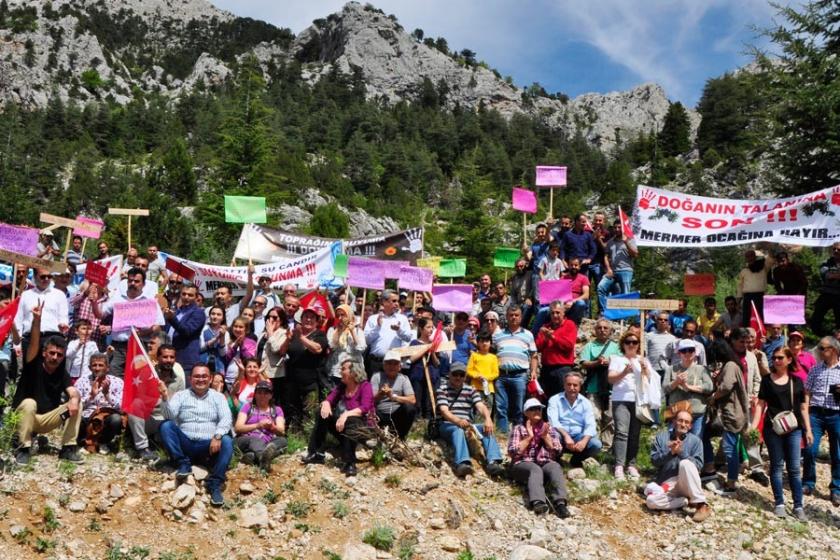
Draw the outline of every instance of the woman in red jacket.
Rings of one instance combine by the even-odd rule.
[[[547,399],[563,391],[565,374],[572,369],[575,361],[575,345],[577,338],[577,327],[574,321],[565,317],[565,305],[558,300],[550,304],[550,323],[541,327],[536,339],[536,346],[541,355],[541,367],[539,380]]]

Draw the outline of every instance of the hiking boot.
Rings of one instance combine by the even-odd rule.
[[[28,465],[30,461],[31,457],[31,448],[27,447],[26,448],[22,448],[18,450],[15,456],[16,463],[19,465]]]
[[[64,460],[70,462],[79,464],[84,462],[84,460],[80,454],[79,454],[76,446],[66,446],[61,449],[59,455],[59,459]]]
[[[749,478],[763,486],[766,487],[770,486],[770,481],[767,475],[763,471],[757,470],[749,473]]]
[[[313,452],[305,456],[302,460],[302,464],[325,464],[325,454],[318,452]]]
[[[224,500],[223,495],[220,488],[216,487],[217,488],[208,488],[210,495],[210,504],[215,507],[220,507],[224,506]]]
[[[460,478],[463,478],[474,473],[473,468],[471,462],[467,461],[459,464],[455,469],[455,475]]]
[[[352,477],[357,475],[358,473],[355,463],[348,463],[342,468],[342,472],[348,477]]]
[[[699,523],[705,521],[711,514],[711,509],[709,505],[704,503],[698,505],[696,510],[692,517],[692,521]]]
[[[504,474],[505,470],[501,463],[496,461],[490,463],[486,466],[486,470],[488,475],[493,478],[502,476]]]
[[[834,507],[840,506],[840,493],[832,493],[831,496],[831,502]]]
[[[803,485],[802,490],[803,495],[805,496],[809,496],[813,495],[815,489],[810,486],[807,486]]]
[[[250,465],[254,465],[256,462],[256,454],[253,452],[247,452],[245,453],[244,453],[241,460],[243,464]]]
[[[557,502],[553,504],[555,510],[555,514],[561,519],[568,519],[571,515],[565,502]]]
[[[266,447],[261,456],[259,461],[260,463],[260,467],[264,470],[269,470],[272,461],[276,457],[283,451],[275,445],[270,443]]]
[[[534,513],[538,515],[545,514],[549,509],[548,503],[541,501],[535,501],[531,503],[531,507]]]

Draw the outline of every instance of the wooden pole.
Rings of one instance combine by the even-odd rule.
[[[553,219],[553,195],[554,189],[550,187],[549,192],[549,213],[548,220]]]
[[[367,295],[367,288],[363,289],[362,302],[361,319],[361,323],[364,327],[365,323],[365,310]]]
[[[249,266],[252,265],[250,235],[251,224],[246,224],[246,232],[247,246],[248,260]]]
[[[72,228],[68,228],[67,234],[67,238],[65,244],[65,249],[64,253],[65,257],[65,261],[67,260],[67,256],[69,252],[70,245],[72,237],[72,232],[73,232]]]
[[[132,242],[132,230],[131,226],[132,220],[132,216],[128,215],[127,235],[128,243],[128,249],[126,250],[130,250]]]
[[[645,345],[644,341],[645,323],[645,316],[646,310],[640,308],[640,333],[639,340],[640,348],[639,350],[641,358],[644,359],[645,355]]]
[[[14,300],[16,296],[18,278],[17,280],[17,263],[13,263],[12,278],[12,286],[11,299]]]
[[[84,258],[87,240],[86,236],[83,240],[81,252],[82,254],[82,260],[86,260]]]
[[[527,214],[523,212],[523,236],[522,247],[527,247],[527,236],[526,232],[527,224]]]
[[[428,355],[424,355],[422,359],[423,359],[424,374],[426,380],[429,397],[432,408],[433,418],[436,418],[436,400],[432,384],[428,367]],[[417,403],[418,408],[422,406],[422,403]]]
[[[507,285],[508,277],[508,271],[506,268],[504,271],[504,281],[505,285]]]

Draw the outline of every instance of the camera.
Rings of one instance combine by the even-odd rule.
[[[680,434],[675,433],[673,439],[672,437],[672,441],[677,441],[675,440],[684,441],[686,438],[687,434],[684,433]]]

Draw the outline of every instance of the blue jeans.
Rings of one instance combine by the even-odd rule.
[[[633,270],[627,271],[613,271],[613,278],[603,276],[597,286],[597,291],[599,303],[599,308],[602,315],[606,309],[606,299],[611,295],[628,293],[632,291],[631,287],[633,275]]]
[[[574,321],[576,325],[580,325],[582,318],[589,315],[589,301],[579,300],[574,302],[570,308],[566,312],[566,316],[570,319]]]
[[[702,439],[703,428],[705,423],[705,415],[701,415],[693,419],[691,428],[690,433]]]
[[[584,459],[595,456],[602,447],[602,442],[596,437],[591,437],[587,444],[586,448],[581,452],[576,453],[571,451],[571,464],[576,465],[581,463]],[[572,440],[577,443],[586,436],[582,433],[576,436],[572,436]]]
[[[442,421],[440,427],[440,433],[447,442],[453,447],[454,453],[454,464],[457,465],[470,460],[470,454],[464,430],[455,424],[446,421]],[[488,464],[497,461],[501,461],[502,457],[498,444],[494,436],[485,434],[484,425],[475,425],[482,437],[482,443]]]
[[[588,271],[590,282],[592,286],[597,286],[603,276],[603,268],[601,263],[597,263],[593,262],[588,265]]]
[[[734,482],[738,480],[741,462],[738,447],[739,433],[724,431],[722,439],[722,443],[725,455],[727,459],[727,481]]]
[[[783,468],[787,464],[788,479],[792,495],[794,508],[801,508],[803,504],[802,482],[800,474],[800,447],[802,439],[802,429],[797,429],[789,434],[782,436],[777,435],[770,426],[764,429],[764,440],[767,447],[770,460],[770,479],[776,507],[784,504],[783,481]]]
[[[515,375],[507,375],[503,374],[495,381],[496,407],[496,424],[499,430],[504,433],[508,433],[509,423],[516,425],[523,422],[523,408],[526,392],[528,373],[523,372]]]
[[[804,469],[803,484],[813,490],[816,483],[816,473],[815,462],[823,434],[827,433],[829,441],[831,472],[831,481],[829,488],[832,495],[840,494],[840,411],[832,410],[813,406],[810,410],[810,422],[814,441],[812,446],[805,448],[803,464]]]
[[[233,441],[230,435],[224,435],[221,440],[221,446],[219,452],[213,455],[208,454],[211,440],[190,440],[173,421],[169,420],[162,423],[159,430],[163,445],[172,460],[179,467],[190,467],[193,462],[205,462],[210,464],[211,470],[206,483],[207,488],[211,490],[221,487],[225,480],[228,467],[233,454]]]

